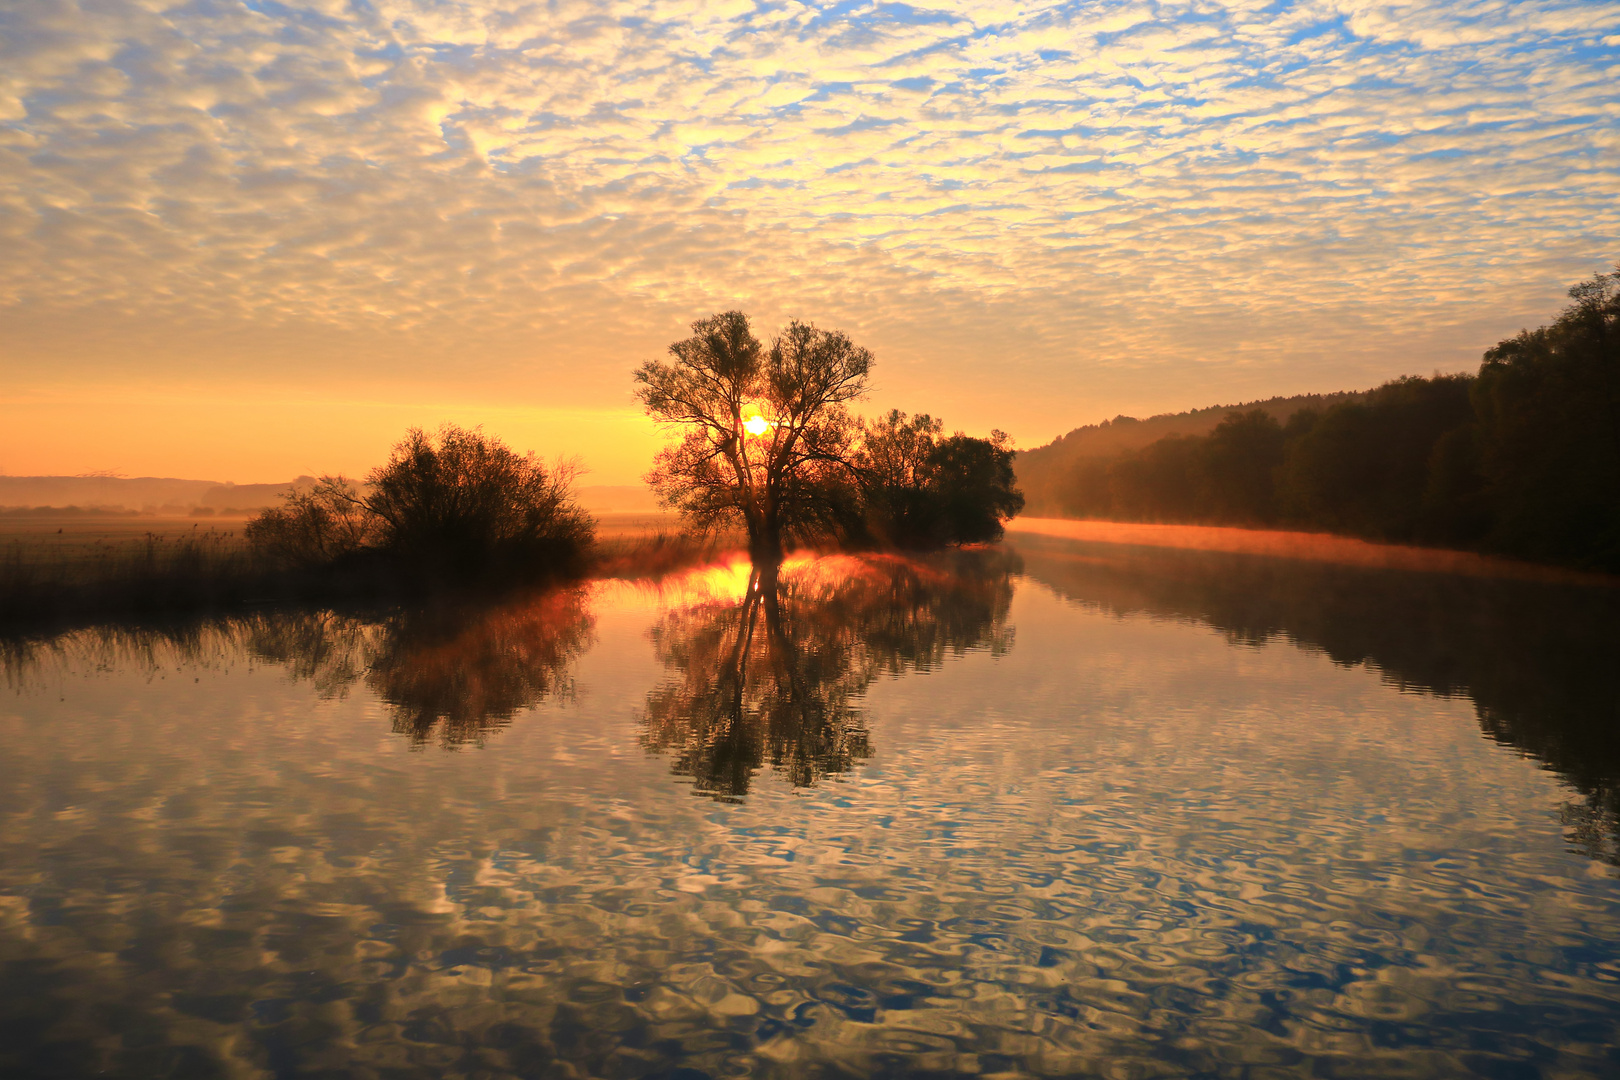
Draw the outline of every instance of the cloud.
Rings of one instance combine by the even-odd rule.
[[[991,340],[1017,322],[1027,347],[1007,360],[1033,378],[1112,365],[1166,371],[1215,359],[1231,365],[1315,363],[1336,349],[1367,357],[1528,305],[1620,254],[1619,4],[1597,0],[1355,2],[1351,0],[877,4],[699,3],[694,0],[526,4],[322,0],[248,4],[219,0],[17,0],[0,16],[0,304],[43,342],[91,317],[140,319],[173,327],[331,327],[347,334],[409,334],[441,360],[472,335],[552,335],[559,362],[579,362],[592,324],[651,335],[726,303],[846,320],[894,343],[938,340],[919,325],[987,318]]]

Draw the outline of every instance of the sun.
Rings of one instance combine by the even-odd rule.
[[[765,434],[771,426],[770,422],[760,415],[753,415],[746,420],[743,425],[745,431],[756,437]]]

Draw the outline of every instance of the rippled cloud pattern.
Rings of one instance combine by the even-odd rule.
[[[1084,357],[1102,364],[1216,358],[1281,362],[1338,344],[1352,351],[1414,341],[1427,329],[1531,309],[1620,253],[1620,4],[1590,0],[1356,0],[1007,3],[553,2],[12,0],[0,17],[0,304],[29,313],[91,311],[262,325],[283,321],[427,333],[442,325],[559,333],[608,320],[667,340],[666,328],[730,301],[850,321],[885,343],[906,326],[960,317],[1014,323],[1031,376]]]

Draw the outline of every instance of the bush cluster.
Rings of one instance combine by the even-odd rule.
[[[1016,490],[1011,444],[1004,432],[994,431],[988,440],[959,433],[943,436],[943,423],[923,413],[910,418],[896,409],[880,419],[863,423],[858,446],[851,463],[859,509],[859,533],[874,543],[905,548],[928,548],[949,545],[993,542],[1003,537],[1003,520],[1015,516],[1024,506],[1024,497]]]
[[[446,424],[434,437],[414,428],[394,449],[389,460],[357,485],[341,477],[325,476],[312,488],[291,493],[282,505],[262,512],[246,526],[249,541],[287,564],[307,569],[368,563],[397,569],[417,578],[467,580],[494,574],[519,577],[549,576],[578,570],[595,537],[593,521],[575,502],[571,489],[575,471],[568,463],[548,468],[532,454],[522,456],[483,432]]]

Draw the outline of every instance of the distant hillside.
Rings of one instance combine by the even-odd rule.
[[[315,485],[315,478],[306,475],[297,477],[293,482],[274,484],[223,484],[211,488],[198,499],[198,506],[218,511],[252,511],[276,504],[289,492],[296,487],[305,489]]]
[[[112,509],[156,512],[162,508],[183,511],[200,504],[203,494],[220,485],[218,481],[144,477],[134,478],[99,476],[44,476],[26,477],[0,476],[0,508],[77,507],[84,509]]]
[[[1550,323],[1499,342],[1484,352],[1478,372],[1401,377],[1362,393],[1286,398],[1135,421],[1125,418],[1075,431],[1016,460],[1031,514],[1109,521],[1205,524],[1318,531],[1379,541],[1481,551],[1620,575],[1620,297],[1620,268],[1572,286],[1570,304]]]
[[[1281,424],[1302,408],[1322,410],[1336,404],[1361,400],[1367,392],[1340,392],[1328,394],[1299,395],[1231,405],[1220,405],[1174,414],[1161,414],[1145,419],[1124,416],[1077,428],[1046,445],[1018,453],[1015,464],[1019,486],[1026,498],[1025,513],[1031,516],[1062,516],[1056,492],[1077,462],[1137,450],[1170,435],[1205,436],[1233,411],[1265,410]]]

